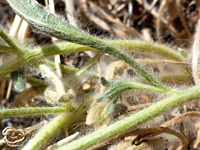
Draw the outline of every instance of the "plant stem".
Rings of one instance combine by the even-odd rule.
[[[15,70],[21,66],[24,66],[31,63],[34,63],[46,57],[51,56],[58,54],[68,53],[77,51],[81,51],[88,47],[80,45],[77,44],[69,43],[68,43],[61,43],[57,45],[50,45],[45,47],[34,49],[36,50],[27,51],[24,55],[20,57],[16,57],[8,61],[2,65],[0,67],[0,79],[4,78],[7,74]],[[91,49],[93,48],[89,48],[87,49]]]
[[[185,90],[183,90],[179,92],[175,92],[171,93],[171,96],[169,96],[160,101],[145,109],[133,115],[115,123],[109,126],[105,127],[102,128],[92,133],[78,139],[58,149],[59,150],[76,150],[85,149],[95,144],[119,135],[128,131],[149,120],[174,107],[189,101],[196,99],[200,97],[200,86]]]
[[[62,114],[56,117],[52,120],[40,130],[36,134],[33,138],[29,140],[29,142],[21,149],[24,150],[40,150],[46,143],[49,140],[54,136],[56,135],[58,131],[59,131],[65,126],[70,123],[71,119],[70,114]]]
[[[160,44],[156,43],[147,42],[138,40],[111,40],[106,42],[110,43],[108,44],[115,45],[121,49],[127,51],[132,51],[137,52],[148,53],[155,54],[171,59],[179,61],[187,61],[188,59],[188,58],[184,56],[179,52],[175,50]]]
[[[55,136],[57,132],[67,125],[74,121],[78,121],[82,118],[84,118],[89,107],[95,98],[93,98],[98,96],[93,95],[89,95],[86,97],[82,96],[83,101],[80,103],[78,109],[74,109],[72,108],[70,112],[72,112],[66,114],[60,115],[55,118],[45,126],[31,139],[29,141],[22,150],[39,150],[46,144],[48,140]],[[71,106],[68,102],[69,106],[70,108]]]
[[[75,73],[79,72],[80,69],[68,66],[64,65],[61,64],[61,68],[63,72],[64,71],[70,73]],[[94,78],[99,78],[98,74],[93,72],[87,71],[86,71],[83,73]],[[45,60],[44,63],[47,63],[45,64],[52,66],[50,67],[55,68],[55,63],[47,60]]]
[[[10,117],[19,116],[34,115],[51,114],[62,113],[69,112],[70,108],[71,107],[67,106],[65,107],[34,107],[24,108],[20,108],[10,109],[0,110],[0,118]]]
[[[97,54],[86,63],[78,72],[77,71],[75,75],[78,77],[86,71],[90,66],[96,62],[100,55],[99,53]]]
[[[99,53],[97,54],[92,58],[80,69],[69,79],[69,84],[73,84],[75,80],[76,81],[83,73],[85,73],[88,68],[93,64],[96,62],[100,55]]]
[[[151,83],[156,86],[164,89],[169,90],[166,86],[161,83],[155,78],[150,74],[134,60],[130,57],[124,54],[116,48],[110,45],[109,45],[97,38],[95,38],[79,29],[78,29],[73,26],[69,24],[64,20],[56,15],[49,12],[40,5],[35,1],[31,0],[7,0],[14,11],[34,27],[38,29],[38,31],[42,32],[60,39],[67,40],[72,42],[89,46],[98,49],[102,51],[118,58],[122,60],[127,63],[135,69],[144,77]]]
[[[25,51],[20,49],[15,43],[16,42],[12,42],[14,41],[8,36],[7,37],[7,33],[6,35],[5,33],[0,27],[0,35],[2,38],[2,40],[3,38],[5,42],[12,47],[12,53],[14,53],[18,55],[22,55],[26,52]]]
[[[47,65],[43,64],[39,64],[39,66],[38,64],[39,68],[52,83],[54,86],[56,90],[58,97],[59,98],[64,95],[65,95],[65,91],[64,86],[62,82],[59,78]]]
[[[1,45],[0,46],[0,50],[6,53],[8,52],[9,53],[14,53],[13,50],[14,49],[9,46]]]
[[[75,52],[84,51],[94,51],[98,50],[87,46],[67,42],[65,43],[59,43],[39,48],[29,51],[26,52],[23,57],[15,58],[14,58],[10,60],[6,63],[0,66],[0,79],[4,78],[6,75],[15,70],[21,66],[24,66],[31,63],[34,63],[44,58],[55,55],[60,54]],[[112,45],[121,46],[119,45],[123,46],[124,45],[126,50],[135,50],[140,46],[136,45],[138,44],[134,45],[134,40],[133,43],[131,45],[132,41],[124,41],[124,42],[128,42],[126,47],[124,43],[123,45],[121,40],[118,44],[118,41],[115,41],[110,43],[114,44]],[[160,54],[164,56],[168,56],[168,52],[173,53],[170,51],[175,51],[165,47],[162,48],[162,46],[158,46],[158,48],[153,52]],[[149,52],[153,51],[154,45],[153,43],[149,43]],[[143,50],[142,48],[143,46],[140,47],[141,52]],[[147,52],[148,52],[148,49],[143,49]],[[63,69],[69,69],[65,67],[64,67]],[[180,55],[182,54],[177,53]],[[159,52],[162,51],[161,53]]]

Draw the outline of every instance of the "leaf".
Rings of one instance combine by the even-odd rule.
[[[107,80],[102,76],[101,78],[101,82],[103,86],[110,87],[112,86],[112,82],[111,82]]]
[[[122,93],[123,92],[128,89],[129,89],[133,88],[129,85],[131,84],[126,84],[120,83],[122,84],[119,84],[116,86],[110,89],[106,92],[100,97],[95,100],[100,101],[101,101],[105,99],[106,98],[112,99],[116,97],[117,96],[121,95]]]
[[[16,70],[11,73],[11,77],[13,81],[13,83],[15,90],[18,90],[16,91],[20,92],[24,91],[26,82],[25,72],[25,68],[23,67],[21,67],[17,70]]]
[[[117,101],[119,97],[116,97],[116,98],[109,102],[106,112],[106,113],[108,116],[112,114],[115,108]]]
[[[167,91],[169,91],[169,89],[158,81],[158,80],[151,75],[135,61],[130,57],[124,54],[119,50],[117,48],[113,47],[106,43],[95,37],[95,38],[88,34],[76,28],[69,24],[63,19],[56,15],[49,12],[40,5],[34,0],[7,0],[15,12],[35,28],[40,32],[56,37],[60,39],[67,40],[72,42],[89,46],[100,50],[104,52],[114,56],[122,60],[130,65],[134,68],[144,77],[150,82],[154,85],[163,89]]]

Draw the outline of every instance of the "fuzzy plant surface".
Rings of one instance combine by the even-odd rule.
[[[172,49],[159,44],[135,40],[131,41],[115,40],[106,41],[92,36],[85,32],[72,26],[65,20],[59,16],[51,13],[46,9],[34,0],[7,0],[10,5],[17,14],[25,20],[37,31],[66,41],[30,50],[28,50],[10,38],[0,29],[0,36],[9,46],[0,45],[0,50],[5,54],[11,53],[17,55],[6,63],[0,66],[0,79],[11,78],[16,79],[16,83],[22,83],[17,86],[23,92],[25,82],[29,82],[35,85],[42,85],[43,91],[50,85],[43,81],[26,77],[25,66],[31,64],[40,69],[45,75],[56,89],[56,94],[60,96],[54,101],[60,106],[46,107],[21,108],[0,110],[0,118],[8,117],[29,115],[48,114],[59,114],[33,136],[26,144],[23,148],[23,150],[41,150],[48,142],[52,138],[63,128],[85,116],[85,114],[94,102],[100,103],[106,99],[111,104],[106,114],[111,115],[117,102],[125,91],[130,90],[137,90],[146,91],[159,94],[159,93],[166,94],[158,102],[143,110],[122,119],[108,126],[102,128],[69,143],[58,147],[59,150],[76,150],[85,149],[103,141],[110,139],[127,132],[135,128],[139,125],[161,114],[170,109],[180,105],[186,102],[200,98],[200,87],[196,86],[188,89],[181,90],[177,89],[173,90],[163,84],[142,67],[132,58],[122,52],[121,49],[126,49],[131,50],[136,49],[136,51],[144,51],[161,55],[179,62],[188,61],[187,57]],[[88,75],[101,80],[101,84],[106,87],[111,87],[103,94],[84,94],[81,92],[72,90],[73,97],[66,94],[68,92],[60,79],[48,66],[55,67],[54,63],[42,59],[55,55],[73,52],[78,52],[83,50],[96,51],[101,51],[122,60],[131,66],[141,74],[145,78],[153,85],[141,83],[122,81],[108,81],[103,77],[99,77],[98,74],[92,73],[86,70],[98,59],[100,54],[95,55],[87,64],[80,69],[75,68],[71,68],[67,66],[61,65],[61,70],[73,74],[69,81],[69,87],[84,73]],[[83,103],[75,102],[75,98]]]
[[[123,60],[134,68],[143,76],[150,82],[154,85],[164,89],[169,90],[167,87],[162,84],[155,78],[151,75],[136,62],[131,58],[121,52],[121,51],[114,47],[106,43],[101,40],[86,33],[81,30],[74,27],[58,16],[51,13],[45,9],[35,1],[31,0],[7,0],[15,12],[30,24],[34,28],[38,31],[55,37],[61,39],[69,41],[80,44],[86,45],[91,47],[96,48],[116,57]]]

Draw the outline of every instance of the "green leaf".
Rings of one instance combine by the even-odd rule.
[[[26,82],[25,72],[25,68],[24,67],[20,67],[19,69],[14,71],[11,73],[11,77],[13,81],[14,88],[19,92],[20,92],[24,91]]]
[[[150,82],[154,85],[167,91],[169,91],[169,89],[158,81],[158,80],[151,75],[135,61],[130,57],[124,54],[119,50],[117,48],[113,47],[97,38],[95,38],[88,34],[76,28],[69,24],[63,19],[58,16],[53,14],[49,12],[40,5],[34,0],[7,0],[15,12],[39,31],[58,38],[60,39],[67,40],[72,42],[81,44],[89,46],[100,50],[104,52],[114,56],[122,60],[130,65],[134,68],[144,77]]]
[[[112,82],[111,82],[107,80],[102,76],[101,78],[101,82],[103,86],[110,87],[112,86]]]
[[[97,101],[101,101],[105,99],[106,98],[112,99],[111,100],[117,96],[119,96],[126,90],[130,89],[134,89],[147,90],[152,92],[161,93],[165,93],[165,90],[155,87],[143,84],[131,82],[117,81],[109,81],[107,80],[103,77],[101,77],[101,81],[104,86],[113,87],[111,88],[103,94],[103,95],[96,99]]]
[[[116,96],[113,100],[110,101],[107,108],[106,113],[108,116],[112,114],[114,111],[117,101],[118,100],[120,96]]]

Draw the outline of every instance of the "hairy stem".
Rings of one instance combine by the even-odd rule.
[[[188,58],[185,56],[184,56],[179,52],[173,49],[160,44],[156,43],[147,42],[138,40],[111,40],[107,42],[112,45],[117,45],[115,46],[126,51],[130,51],[146,53],[156,54],[162,56],[166,58],[175,60],[180,61],[187,61]]]
[[[99,53],[97,54],[92,58],[78,71],[69,79],[69,84],[71,84],[75,82],[81,75],[87,71],[87,68],[88,70],[90,66],[96,62],[100,55]]]
[[[24,108],[20,108],[10,109],[0,110],[0,118],[10,117],[19,116],[34,115],[51,114],[62,113],[69,112],[70,108],[71,107],[67,106],[65,107],[34,107]]]
[[[16,57],[10,60],[6,63],[1,66],[0,67],[0,79],[4,78],[7,74],[15,70],[21,66],[28,65],[26,64],[34,63],[44,58],[55,55],[73,52],[86,51],[94,51],[98,50],[87,46],[67,42],[65,43],[59,43],[39,48],[33,49],[35,50],[28,51],[21,57]],[[127,41],[118,40],[114,41],[110,41],[109,43],[121,47],[125,47],[122,49],[130,51],[142,51],[149,52],[171,58],[173,55],[175,60],[176,56],[182,58],[178,60],[183,60],[187,58],[185,58],[179,53],[169,48],[162,46],[158,44],[151,43],[139,41]]]
[[[70,73],[76,73],[80,71],[80,69],[72,67],[71,67],[64,65],[61,64],[61,68],[63,72],[64,71]],[[93,72],[88,71],[84,71],[84,75],[85,74],[94,78],[99,78],[98,74]],[[50,67],[55,68],[55,63],[50,61],[45,60],[44,63],[47,63],[45,64],[52,66]]]
[[[14,52],[12,47],[3,45],[0,45],[0,50],[6,53],[14,53],[15,55],[15,52]]]
[[[86,48],[86,46],[78,45],[79,44],[67,43],[63,43],[56,45],[52,45],[40,48],[35,49],[30,51],[27,51],[24,55],[20,57],[16,57],[8,61],[7,62],[0,66],[0,79],[4,78],[7,74],[19,68],[20,66],[24,66],[31,63],[34,63],[46,57],[51,56],[58,54],[68,53],[77,51],[81,51]],[[90,49],[89,47],[88,49]]]
[[[36,134],[22,149],[23,150],[40,150],[46,143],[49,140],[54,136],[65,126],[70,123],[71,119],[70,114],[62,114],[56,117],[52,120],[39,131]]]
[[[90,96],[85,97],[85,100],[83,97],[83,101],[78,105],[80,106],[76,108],[72,108],[70,104],[68,103],[70,108],[70,112],[72,113],[63,114],[56,117],[39,131],[33,138],[29,140],[29,141],[22,150],[40,150],[45,145],[47,141],[54,137],[59,130],[60,130],[65,126],[70,124],[71,122],[76,121],[80,121],[81,118],[84,118],[87,111],[89,107],[93,101],[97,96],[92,95],[94,96],[88,95]]]
[[[109,139],[127,131],[128,131],[149,120],[174,107],[189,101],[196,99],[200,97],[200,87],[198,86],[199,87],[194,87],[190,89],[181,91],[179,92],[175,92],[171,93],[171,96],[169,96],[160,101],[145,109],[133,115],[115,123],[109,126],[105,127],[102,128],[96,131],[70,143],[58,149],[61,150],[76,150],[85,149],[95,144],[105,140]]]
[[[12,46],[12,53],[19,55],[23,55],[25,52],[25,51],[20,49],[10,37],[0,28],[0,35],[5,42],[9,45],[10,45],[11,48]]]

